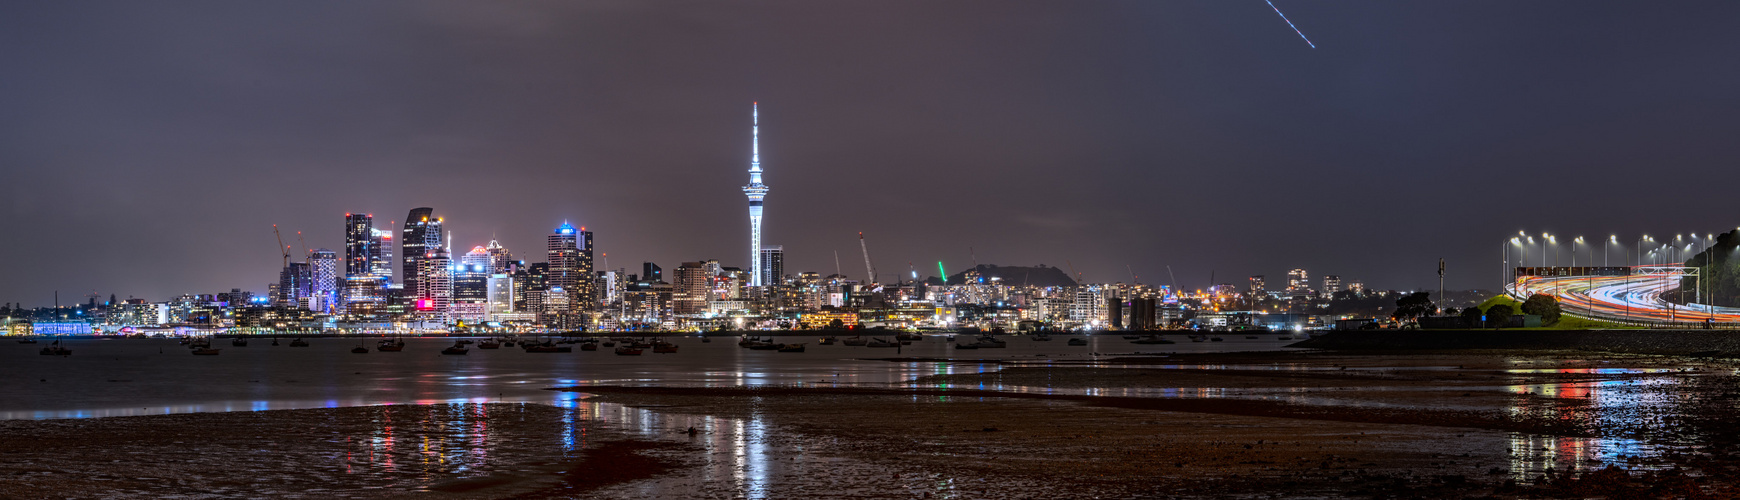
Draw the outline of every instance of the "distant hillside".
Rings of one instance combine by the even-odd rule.
[[[1072,287],[1078,284],[1061,269],[1042,265],[1036,267],[980,265],[974,268],[987,282],[1000,277],[1005,284],[1011,286]],[[965,276],[967,271],[949,275],[947,283],[951,285],[965,284]]]

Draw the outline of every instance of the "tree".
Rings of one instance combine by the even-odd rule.
[[[1482,311],[1478,307],[1472,306],[1462,310],[1460,315],[1468,326],[1474,328],[1480,328],[1485,326],[1481,320],[1483,315]]]
[[[1429,292],[1416,292],[1396,300],[1397,309],[1393,314],[1393,318],[1400,320],[1414,318],[1425,315],[1431,311],[1433,307],[1430,298]]]
[[[1487,323],[1490,327],[1497,328],[1506,325],[1515,312],[1514,308],[1507,304],[1496,304],[1489,307],[1485,312]]]
[[[1555,297],[1542,294],[1533,294],[1522,305],[1523,314],[1540,315],[1543,326],[1550,326],[1557,323],[1561,314],[1559,303]]]

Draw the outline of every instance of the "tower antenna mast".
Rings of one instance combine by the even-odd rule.
[[[770,187],[762,183],[762,171],[759,160],[759,144],[758,101],[752,104],[752,155],[749,173],[751,182],[742,189],[748,199],[750,220],[750,233],[751,269],[750,286],[763,286],[769,283],[763,283],[762,277],[764,270],[761,253],[762,239],[762,202]]]

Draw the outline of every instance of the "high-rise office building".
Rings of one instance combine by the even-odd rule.
[[[490,267],[491,274],[507,274],[513,271],[512,267],[515,263],[512,259],[511,253],[507,249],[500,245],[498,241],[492,239],[486,248]]]
[[[683,262],[675,271],[674,281],[672,283],[672,309],[676,315],[696,315],[706,312],[712,284],[712,277],[717,274],[711,270],[708,262]]]
[[[492,274],[487,281],[487,313],[491,315],[503,313],[515,313],[514,287],[512,277],[507,274]]]
[[[279,283],[277,288],[278,296],[273,298],[280,306],[293,307],[303,307],[312,293],[311,281],[312,281],[308,263],[302,262],[291,262],[281,271]]]
[[[494,274],[494,267],[491,262],[491,257],[485,247],[481,246],[475,246],[463,256],[459,258],[458,271],[464,273]]]
[[[418,261],[419,266],[417,310],[426,314],[427,318],[443,321],[447,319],[453,296],[453,267],[448,249],[436,245]]]
[[[1266,292],[1265,275],[1254,275],[1249,277],[1249,288],[1251,295],[1256,296],[1264,294]]]
[[[663,281],[662,268],[654,263],[650,262],[643,262],[643,272],[640,277],[640,280],[654,283]]]
[[[761,254],[763,199],[770,189],[762,181],[762,171],[759,160],[759,142],[758,103],[753,103],[752,108],[752,156],[750,170],[750,183],[742,188],[749,201],[750,229],[750,251],[749,256],[752,262],[752,286],[761,286],[765,284],[761,280],[762,273]]]
[[[402,256],[401,261],[402,274],[399,281],[406,293],[417,298],[421,298],[419,281],[420,271],[424,267],[421,263],[426,257],[431,249],[424,247],[432,215],[432,208],[422,207],[411,210],[405,223],[399,241]]]
[[[337,300],[339,296],[340,274],[340,265],[337,253],[328,249],[322,248],[314,251],[310,254],[309,265],[312,281],[312,292],[309,310],[330,313],[338,307]]]
[[[374,247],[375,241],[372,220],[372,214],[347,213],[345,219],[345,258],[343,271],[345,276],[358,276],[372,273],[374,269],[372,261],[376,254]]]
[[[581,274],[580,269],[580,230],[565,222],[547,237],[547,261],[548,265],[547,290],[562,288],[566,299],[576,298],[579,288],[578,284],[583,280],[590,281],[592,273]],[[572,306],[575,300],[563,300],[562,303]],[[548,312],[571,312],[565,310]]]
[[[376,228],[371,229],[372,244],[371,273],[378,278],[383,288],[393,284],[394,268],[393,264],[394,256],[394,237],[390,228],[385,230]]]
[[[776,245],[762,247],[759,259],[755,272],[760,273],[759,281],[752,281],[752,287],[756,282],[763,286],[770,286],[779,284],[782,280],[784,275],[784,257],[783,246]]]

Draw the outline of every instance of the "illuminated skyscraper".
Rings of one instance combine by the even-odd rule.
[[[1265,275],[1254,275],[1249,278],[1250,285],[1249,286],[1250,293],[1254,296],[1263,294],[1266,292]]]
[[[415,297],[421,298],[418,280],[419,272],[422,267],[420,263],[431,249],[425,247],[425,240],[428,227],[432,214],[432,207],[412,208],[403,227],[402,236],[399,240],[402,254],[401,264],[403,272],[400,281],[406,294]]]
[[[382,286],[385,287],[393,283],[393,262],[394,248],[393,244],[394,238],[390,228],[385,230],[377,228],[371,229],[371,236],[373,241],[371,262],[372,274],[378,278]]]
[[[772,283],[763,283],[762,278],[764,274],[761,255],[763,200],[770,188],[762,183],[762,171],[759,160],[758,103],[752,103],[752,157],[750,171],[750,183],[742,188],[748,199],[750,220],[750,260],[752,261],[751,286],[759,286]]]
[[[513,271],[512,267],[514,263],[510,252],[499,244],[496,240],[492,239],[486,248],[491,274],[507,274]]]
[[[759,283],[764,286],[771,286],[781,283],[784,269],[783,265],[784,259],[783,246],[773,245],[761,248],[759,261],[755,267],[759,279],[757,282],[752,276],[752,283]]]
[[[375,255],[372,214],[363,214],[347,213],[345,220],[345,255],[344,272],[345,276],[355,276],[373,273],[372,259]]]
[[[312,281],[311,286],[312,292],[309,309],[320,312],[332,313],[337,304],[337,299],[339,295],[340,273],[337,253],[323,248],[313,251],[310,256],[309,264]]]
[[[453,296],[453,267],[448,249],[435,245],[418,262],[419,266],[417,310],[425,314],[429,319],[443,321],[447,319]]]
[[[578,242],[580,230],[565,221],[547,238],[547,252],[548,274],[546,279],[547,291],[559,288],[570,295],[576,288],[576,284],[583,279],[590,279],[589,273],[584,276],[578,272],[579,250]],[[562,304],[572,304],[572,301],[562,300]],[[553,313],[570,311],[545,311]]]

